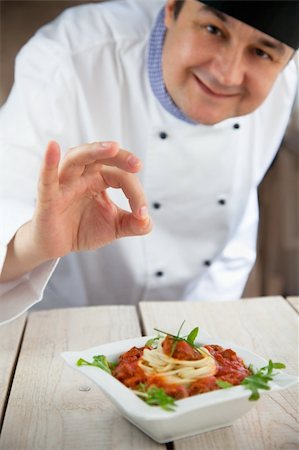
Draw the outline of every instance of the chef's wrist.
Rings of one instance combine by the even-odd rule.
[[[31,271],[43,263],[51,259],[43,251],[41,246],[39,246],[34,238],[32,231],[32,222],[30,221],[20,227],[8,245],[7,250],[6,257],[0,277],[0,282],[6,282],[14,280]]]

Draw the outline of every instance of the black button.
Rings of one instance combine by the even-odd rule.
[[[152,204],[153,208],[158,209],[161,207],[161,203],[157,202],[155,202]]]
[[[162,131],[162,132],[159,133],[160,138],[162,139],[166,139],[168,137],[167,133]]]
[[[240,124],[236,123],[233,125],[234,130],[235,129],[239,129],[240,128]]]
[[[161,271],[158,271],[154,274],[158,277],[161,277],[165,274]]]
[[[211,261],[209,260],[205,260],[203,264],[206,266],[210,266],[211,265]]]
[[[225,205],[226,204],[226,200],[224,199],[219,199],[218,202],[219,205]]]

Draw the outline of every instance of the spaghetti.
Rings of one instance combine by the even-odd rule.
[[[163,342],[158,341],[157,348],[153,349],[145,348],[141,357],[138,362],[138,366],[143,370],[145,374],[149,376],[153,375],[163,377],[163,381],[168,384],[173,384],[190,385],[193,381],[213,375],[217,372],[217,365],[215,359],[207,349],[197,348],[198,355],[198,359],[192,360],[188,360],[178,359],[165,353],[163,346]]]

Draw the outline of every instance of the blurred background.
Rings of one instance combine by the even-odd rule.
[[[269,295],[299,295],[299,99],[297,98],[296,107],[280,151],[259,188],[260,220],[257,261],[253,269],[242,297]],[[0,5],[0,106],[4,103],[12,86],[14,75],[14,62],[17,52],[35,32],[39,27],[52,20],[67,7],[78,5],[88,1],[49,1],[45,0],[27,1],[1,0]],[[297,53],[296,58],[298,67],[299,58]]]

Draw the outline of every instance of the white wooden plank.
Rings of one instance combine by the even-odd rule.
[[[289,304],[299,313],[299,296],[290,296],[292,297],[287,297],[286,299]]]
[[[296,374],[298,370],[298,341],[297,332],[298,328],[297,315],[289,306],[282,297],[267,297],[269,298],[249,299],[233,302],[218,303],[184,302],[163,302],[148,302],[140,304],[141,316],[146,334],[151,334],[155,327],[171,332],[177,331],[182,320],[186,320],[185,332],[198,325],[205,329],[212,336],[234,341],[238,345],[243,346],[267,358],[287,363],[287,373]],[[221,450],[226,449],[269,450],[286,448],[292,450],[298,449],[298,424],[296,420],[298,416],[298,388],[288,390],[263,396],[248,414],[234,423],[232,427],[202,434],[194,437],[177,441],[174,445],[174,450]]]
[[[1,428],[10,387],[14,373],[15,366],[21,342],[26,321],[26,313],[16,320],[0,326],[0,431]]]
[[[131,306],[102,306],[100,307],[80,308],[34,312],[30,314],[7,409],[3,426],[0,448],[5,450],[58,449],[81,450],[85,448],[93,450],[137,449],[155,450],[166,447],[157,444],[120,416],[112,404],[101,392],[99,388],[81,374],[67,366],[60,355],[62,351],[85,349],[106,342],[133,337],[140,335],[140,328],[135,308]],[[82,385],[91,389],[87,391],[79,390]]]

